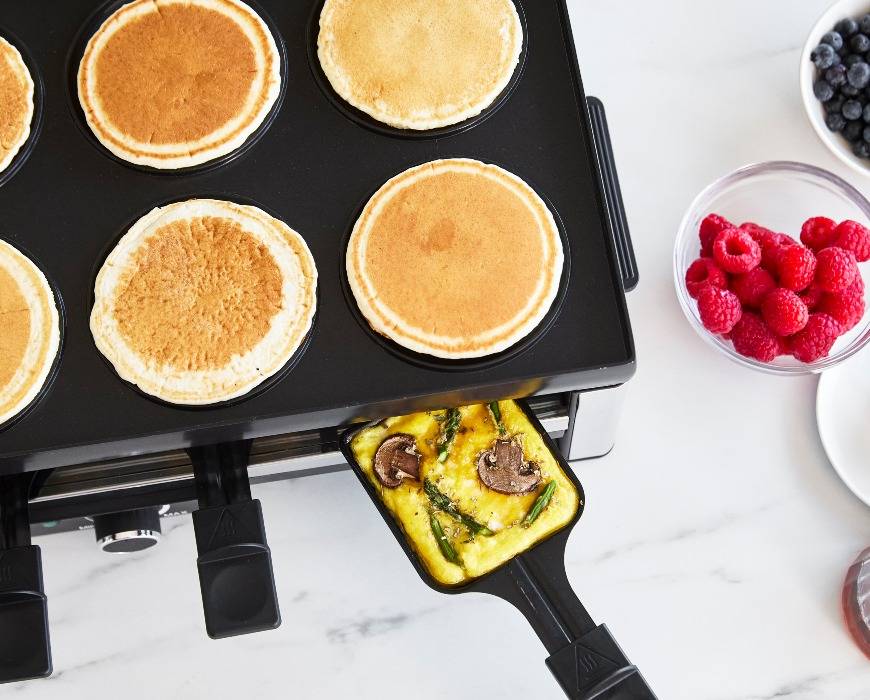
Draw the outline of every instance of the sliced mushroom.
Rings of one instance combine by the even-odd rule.
[[[386,487],[392,489],[397,488],[406,477],[418,481],[421,457],[416,449],[416,441],[414,437],[406,434],[396,434],[385,439],[376,452],[374,462],[374,470],[380,482]]]
[[[480,479],[488,488],[503,494],[520,494],[529,492],[538,486],[541,481],[540,469],[533,463],[525,461],[522,446],[514,439],[509,440],[497,440],[491,449],[480,454],[478,461],[478,474]]]

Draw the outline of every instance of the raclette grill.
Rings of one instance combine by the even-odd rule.
[[[36,4],[11,3],[0,9],[0,33],[20,49],[37,85],[36,114],[43,122],[0,181],[0,236],[27,253],[41,267],[58,294],[64,311],[63,344],[54,377],[24,416],[0,429],[0,491],[7,495],[0,503],[0,556],[18,551],[22,576],[0,584],[0,599],[28,601],[19,623],[44,615],[38,547],[30,547],[21,524],[77,519],[174,504],[173,512],[194,507],[207,626],[214,637],[274,627],[280,619],[270,597],[271,563],[258,503],[250,497],[249,483],[344,468],[339,439],[352,424],[387,416],[511,397],[525,397],[568,460],[602,455],[609,450],[622,387],[635,373],[635,352],[624,295],[638,280],[603,105],[583,92],[565,0],[516,0],[526,37],[520,67],[504,94],[477,119],[431,133],[409,134],[374,123],[335,97],[316,61],[317,19],[323,0],[264,0],[249,3],[271,27],[282,56],[282,97],[265,123],[238,152],[205,166],[171,174],[121,163],[94,139],[87,127],[75,94],[75,74],[85,43],[101,22],[124,2],[97,3],[92,0],[42,0]],[[109,251],[132,223],[155,206],[192,197],[214,197],[255,204],[300,231],[312,252],[319,272],[318,309],[311,335],[285,370],[243,399],[207,408],[180,408],[156,401],[120,379],[94,346],[88,325],[96,274]],[[552,208],[565,240],[566,266],[558,301],[540,327],[514,348],[482,360],[451,362],[416,355],[371,332],[347,288],[343,264],[347,238],[364,203],[388,179],[413,165],[445,157],[467,157],[497,164],[525,179]],[[241,560],[266,581],[262,616],[227,614],[245,590],[219,600],[207,582]],[[50,672],[48,653],[41,662],[0,661],[0,677],[6,680]],[[254,536],[244,540],[216,537],[226,512],[249,523]],[[34,641],[47,647],[47,625],[32,625]]]

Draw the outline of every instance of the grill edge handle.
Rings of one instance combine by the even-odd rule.
[[[587,102],[593,133],[595,149],[598,159],[607,211],[619,266],[622,274],[624,290],[628,293],[637,287],[639,280],[639,274],[636,257],[627,220],[623,197],[616,166],[614,152],[604,105],[598,98],[589,96]]]

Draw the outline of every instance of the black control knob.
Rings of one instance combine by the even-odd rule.
[[[159,509],[154,507],[96,516],[93,519],[96,538],[98,546],[105,552],[112,553],[127,553],[140,551],[151,547],[159,543],[161,535],[161,529]]]

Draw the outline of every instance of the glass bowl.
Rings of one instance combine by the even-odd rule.
[[[746,166],[712,184],[695,199],[684,217],[677,236],[673,262],[676,291],[682,308],[690,323],[704,341],[742,366],[772,374],[785,375],[801,375],[820,372],[833,367],[855,354],[870,343],[870,311],[866,312],[860,323],[836,342],[829,356],[812,363],[803,363],[791,357],[781,356],[769,364],[738,354],[729,341],[706,330],[702,325],[695,300],[690,297],[685,284],[685,274],[692,262],[700,256],[699,225],[708,214],[718,213],[738,225],[750,221],[778,232],[783,232],[798,240],[803,222],[814,216],[825,216],[838,221],[850,219],[870,227],[870,201],[856,189],[836,175],[810,165],[792,162],[770,162]],[[870,294],[870,262],[859,265],[866,283]]]

